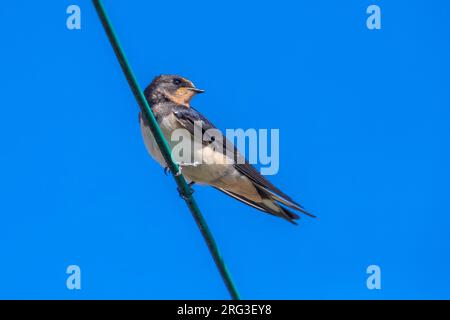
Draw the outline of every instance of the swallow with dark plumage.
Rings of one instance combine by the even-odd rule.
[[[248,205],[267,213],[281,217],[294,224],[299,216],[287,208],[296,210],[312,217],[315,216],[305,211],[301,206],[266,179],[250,164],[246,161],[235,161],[244,158],[229,140],[224,141],[223,149],[212,145],[207,135],[202,140],[201,147],[202,161],[198,163],[180,164],[184,175],[191,185],[195,183],[209,185],[238,200]],[[215,129],[212,123],[196,110],[189,105],[193,96],[204,91],[196,88],[192,82],[182,77],[175,75],[162,75],[155,78],[151,84],[145,89],[144,94],[161,129],[170,146],[174,148],[175,142],[171,141],[171,133],[177,129],[186,129],[193,141],[195,126],[199,126],[202,133],[206,133],[209,129]],[[162,167],[167,168],[166,163],[144,117],[140,113],[139,117],[142,135],[147,149],[154,159],[159,162]],[[233,159],[228,159],[229,152],[231,147]]]

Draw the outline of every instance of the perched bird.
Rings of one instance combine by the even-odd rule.
[[[177,142],[171,140],[171,133],[177,129],[185,129],[188,133],[190,138],[194,139],[195,127],[201,128],[201,132],[205,134],[202,138],[199,151],[202,155],[201,163],[179,163],[185,177],[191,185],[195,183],[209,185],[238,200],[261,211],[283,218],[296,225],[295,221],[299,216],[287,208],[299,211],[311,217],[316,217],[308,212],[301,206],[266,179],[247,161],[242,156],[229,140],[224,139],[223,146],[218,147],[213,143],[215,138],[205,133],[215,128],[213,124],[195,109],[190,106],[190,102],[193,96],[204,91],[196,88],[192,82],[182,77],[175,75],[160,75],[154,79],[150,85],[145,89],[144,94],[151,107],[153,113],[170,147],[174,147]],[[162,155],[144,116],[139,112],[141,131],[147,149],[153,158],[162,166],[167,169],[167,165]],[[230,153],[234,159],[229,159]],[[244,159],[243,161],[235,161],[238,159]]]

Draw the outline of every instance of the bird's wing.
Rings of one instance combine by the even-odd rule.
[[[301,205],[296,202],[290,197],[284,193],[258,172],[256,168],[247,161],[239,152],[232,142],[228,141],[222,134],[223,147],[222,153],[234,156],[234,160],[238,159],[243,160],[234,164],[234,167],[242,174],[248,178],[257,186],[269,192],[279,201],[283,204],[298,210],[303,211]],[[181,125],[185,128],[193,135],[195,126],[201,126],[203,136],[202,143],[206,145],[211,143],[214,141],[212,136],[208,134],[207,129],[214,129],[218,130],[210,121],[199,112],[193,108],[178,107],[180,108],[174,108],[173,113]]]
[[[210,121],[199,112],[192,107],[188,108],[184,107],[174,107],[172,112],[175,116],[181,125],[186,129],[194,136],[194,130],[195,126],[201,127],[201,131],[203,136],[202,139],[203,144],[209,144],[214,141],[211,140],[212,136],[205,136],[205,132],[210,129],[217,129]]]
[[[180,107],[174,109],[173,113],[181,125],[193,135],[194,135],[194,128],[201,126],[202,140],[203,145],[209,145],[215,142],[214,146],[217,150],[229,156],[233,156],[234,162],[239,162],[248,162],[240,153],[231,141],[226,139],[225,135],[206,118],[199,112],[193,108],[188,108]],[[218,145],[221,140],[222,145]],[[217,134],[220,134],[220,140]],[[209,130],[214,128],[214,131]]]

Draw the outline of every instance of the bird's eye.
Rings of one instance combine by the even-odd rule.
[[[173,83],[176,85],[180,85],[182,81],[180,80],[182,79],[176,78],[174,80],[173,78]]]

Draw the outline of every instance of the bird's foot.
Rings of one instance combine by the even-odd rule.
[[[196,183],[194,182],[190,182],[188,185],[188,189],[187,193],[184,192],[178,187],[177,186],[177,190],[181,198],[185,200],[188,200],[192,194],[193,194],[195,190],[191,187]]]
[[[170,169],[169,166],[166,166],[164,169],[164,174],[167,175],[169,175],[167,174],[172,171]],[[181,175],[182,168],[179,164],[178,172],[177,172],[173,175],[177,176]]]

